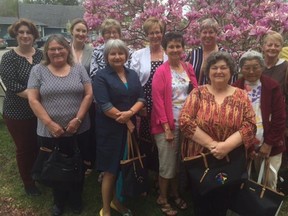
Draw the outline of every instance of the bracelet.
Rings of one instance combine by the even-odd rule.
[[[79,123],[81,124],[82,122],[83,121],[79,118],[77,117],[75,118],[78,122]]]
[[[134,113],[136,112],[131,109],[128,110],[132,112],[132,115],[136,114]]]

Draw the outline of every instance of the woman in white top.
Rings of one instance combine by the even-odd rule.
[[[149,46],[134,52],[132,56],[131,64],[131,68],[136,71],[138,75],[144,91],[146,102],[146,106],[140,113],[141,117],[141,121],[139,134],[141,150],[146,154],[147,158],[147,167],[152,170],[158,171],[158,162],[156,148],[154,144],[153,139],[151,135],[150,124],[150,119],[152,104],[152,98],[151,94],[152,84],[152,79],[156,69],[168,59],[162,48],[161,43],[164,31],[164,25],[158,18],[150,17],[144,22],[143,27],[144,32],[146,35],[149,42]],[[154,152],[156,154],[151,154]]]

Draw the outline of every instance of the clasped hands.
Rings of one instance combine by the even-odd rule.
[[[128,122],[133,115],[133,113],[129,110],[127,111],[123,111],[116,113],[117,118],[115,119],[118,123],[125,124]]]
[[[65,128],[62,127],[57,123],[53,121],[47,125],[48,129],[54,138],[55,137],[61,137],[64,133],[68,133],[72,134],[76,133],[80,125],[79,121],[75,118],[73,118],[67,125]]]
[[[224,142],[226,141],[222,142],[213,141],[209,144],[208,148],[214,157],[218,159],[223,159],[230,151],[230,149],[228,148],[226,143]]]
[[[119,123],[128,125],[127,126],[127,127],[132,134],[133,130],[134,132],[135,126],[130,119],[133,115],[133,111],[132,113],[129,109],[128,111],[124,111],[116,113],[117,118],[115,120]]]

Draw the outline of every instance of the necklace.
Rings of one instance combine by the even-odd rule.
[[[15,49],[17,54],[23,57],[28,60],[30,60],[34,54],[35,52],[34,48],[31,49],[33,50],[31,50],[25,54],[21,51],[19,47],[18,47],[16,48]]]

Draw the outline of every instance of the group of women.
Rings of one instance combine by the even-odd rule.
[[[164,24],[158,19],[151,17],[144,22],[143,29],[149,42],[147,47],[134,52],[121,40],[121,27],[118,21],[111,19],[105,20],[101,26],[101,33],[105,42],[93,50],[85,43],[88,30],[86,22],[81,19],[75,19],[70,26],[73,39],[70,45],[62,35],[52,35],[45,44],[43,52],[33,47],[34,41],[40,36],[34,24],[22,18],[9,28],[9,34],[17,39],[18,45],[3,56],[0,67],[0,75],[7,88],[3,118],[16,146],[16,157],[18,167],[27,195],[36,196],[41,194],[30,174],[38,152],[53,149],[56,143],[60,143],[60,150],[69,156],[73,153],[72,143],[76,138],[83,160],[87,175],[93,167],[96,153],[96,169],[102,172],[102,183],[101,187],[103,208],[99,212],[99,216],[111,216],[111,207],[124,216],[133,216],[132,210],[125,207],[117,194],[117,190],[121,189],[121,184],[115,184],[120,177],[120,160],[127,158],[127,132],[137,133],[141,151],[147,155],[147,167],[155,172],[159,186],[159,195],[156,201],[162,214],[170,216],[177,215],[179,211],[187,209],[189,204],[182,198],[178,187],[181,145],[183,139],[189,140],[186,155],[191,156],[210,151],[216,158],[221,159],[240,145],[244,145],[251,157],[260,162],[262,158],[270,157],[270,165],[269,186],[276,189],[277,173],[281,164],[282,153],[285,149],[284,136],[286,125],[286,111],[285,100],[288,63],[277,57],[283,45],[283,39],[278,32],[268,32],[264,39],[263,50],[264,58],[258,51],[247,51],[240,59],[239,67],[243,77],[231,85],[235,79],[236,65],[232,57],[217,44],[218,24],[214,19],[206,19],[202,21],[200,31],[201,47],[193,50],[185,63],[182,58],[185,48],[183,36],[179,33],[173,32],[164,34]],[[198,216],[225,215],[229,206],[231,187],[223,187],[204,195],[193,193],[194,214]],[[79,214],[82,210],[82,194],[85,172],[82,181],[70,187],[53,187],[54,204],[52,215],[61,215],[68,201],[74,213]],[[155,148],[158,153],[155,159]]]

